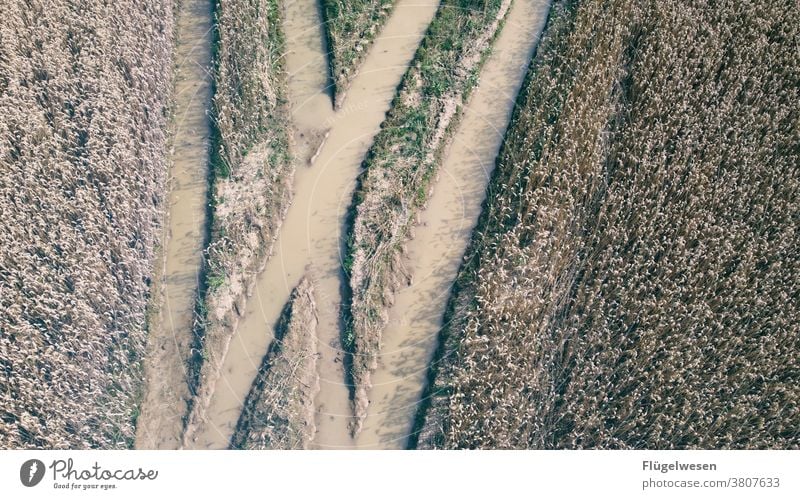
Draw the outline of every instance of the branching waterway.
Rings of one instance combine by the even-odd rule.
[[[204,427],[194,444],[196,448],[225,448],[235,427],[245,398],[272,337],[272,329],[291,291],[303,275],[308,274],[314,282],[318,309],[320,392],[315,402],[317,432],[312,444],[319,448],[353,447],[348,427],[352,414],[342,361],[343,355],[339,340],[342,228],[362,160],[390,105],[396,89],[437,7],[436,0],[400,0],[355,78],[342,108],[334,114],[327,87],[327,66],[317,5],[314,0],[296,0],[285,5],[285,28],[288,52],[286,59],[296,132],[297,171],[295,177],[293,202],[284,222],[272,257],[261,275],[231,344]]]
[[[194,444],[194,448],[227,448],[250,387],[273,336],[273,328],[291,292],[304,275],[313,280],[317,300],[320,390],[315,400],[316,432],[311,444],[317,448],[398,448],[406,446],[451,287],[477,218],[486,187],[528,63],[546,20],[549,2],[542,0],[517,0],[512,7],[446,155],[427,207],[420,215],[413,240],[408,245],[406,267],[415,279],[396,294],[370,394],[371,405],[362,431],[354,441],[349,430],[352,414],[340,340],[343,226],[362,161],[391,104],[397,88],[438,6],[437,0],[400,0],[364,62],[340,110],[334,111],[331,101],[324,32],[316,0],[295,0],[284,3],[284,27],[287,43],[286,66],[291,100],[296,171],[293,202],[282,225],[273,255],[259,278],[234,336],[203,425]],[[201,261],[205,207],[209,127],[207,112],[210,96],[211,7],[209,1],[187,0],[183,5],[178,28],[176,114],[168,236],[164,252],[163,305],[151,322],[150,384],[139,426],[138,447],[177,447],[185,403],[185,364]],[[171,366],[155,383],[154,366]]]

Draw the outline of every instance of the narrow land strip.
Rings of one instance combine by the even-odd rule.
[[[192,393],[181,445],[188,446],[194,439],[214,393],[230,343],[257,277],[269,258],[281,224],[290,203],[294,164],[290,157],[291,142],[283,55],[285,48],[279,0],[217,0],[215,5],[214,90],[212,109],[214,132],[211,160],[213,180],[209,203],[211,216],[210,239],[205,252],[204,276],[198,301],[190,379]]]
[[[317,317],[313,286],[308,278],[303,278],[293,292],[274,329],[274,339],[263,361],[246,401],[231,442],[231,448],[255,450],[270,449],[306,449],[315,433],[314,412],[314,399],[319,388],[319,378],[316,367],[317,354],[316,337]]]
[[[394,105],[365,160],[365,169],[359,177],[351,208],[344,267],[349,282],[343,342],[348,354],[349,375],[354,385],[354,435],[359,432],[368,409],[372,374],[377,367],[382,334],[388,323],[388,312],[396,292],[409,282],[410,276],[402,261],[405,244],[410,238],[415,216],[424,208],[433,179],[441,165],[442,159],[462,116],[463,107],[477,84],[480,73],[510,9],[511,0],[482,0],[466,6],[458,0],[443,0],[418,51],[398,90]]]

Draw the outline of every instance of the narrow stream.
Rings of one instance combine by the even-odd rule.
[[[394,12],[372,47],[340,110],[333,114],[327,83],[327,71],[316,0],[296,0],[285,4],[285,29],[288,48],[287,65],[299,153],[294,186],[295,196],[279,235],[274,254],[259,278],[226,358],[221,377],[207,414],[207,421],[194,444],[196,448],[225,448],[234,429],[244,400],[272,337],[272,328],[292,289],[307,272],[315,283],[318,312],[320,391],[315,404],[317,412],[317,433],[311,446],[319,448],[340,448],[354,446],[347,427],[352,418],[348,388],[345,384],[339,336],[340,285],[342,228],[362,160],[388,109],[397,87],[437,7],[437,0],[399,0]],[[312,165],[308,166],[309,155],[315,156],[321,139],[328,134]]]
[[[413,284],[398,292],[394,306],[390,309],[389,324],[383,335],[378,368],[374,374],[368,415],[356,442],[358,448],[405,448],[440,328],[447,299],[468,242],[479,215],[487,184],[531,56],[546,21],[549,5],[548,0],[515,0],[491,55],[481,73],[481,82],[464,111],[463,118],[440,170],[440,175],[426,209],[420,215],[415,237],[408,245],[406,267],[414,277]]]
[[[160,294],[153,300],[163,300],[150,321],[146,369],[147,391],[137,423],[136,448],[178,448],[188,394],[186,364],[190,347],[194,305],[202,263],[202,253],[204,244],[210,126],[207,110],[211,100],[211,60],[212,8],[210,0],[183,0],[177,20],[177,39],[175,68],[174,115],[168,202],[168,224],[164,233],[161,266],[157,271],[160,282]]]

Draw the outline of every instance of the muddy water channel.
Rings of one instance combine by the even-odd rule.
[[[190,346],[194,306],[202,263],[202,255],[205,233],[210,122],[207,113],[211,97],[211,60],[212,8],[210,0],[183,0],[177,20],[177,42],[175,60],[174,114],[168,201],[168,223],[162,236],[161,265],[156,271],[157,279],[154,312],[149,322],[149,341],[146,367],[147,391],[137,423],[137,448],[178,448],[188,394],[186,365]]]
[[[297,166],[294,185],[294,199],[283,225],[272,257],[259,278],[226,358],[221,377],[207,414],[207,421],[194,444],[195,448],[226,448],[235,426],[245,398],[272,337],[272,329],[293,288],[305,273],[314,281],[319,319],[318,329],[320,392],[315,402],[317,432],[311,445],[318,448],[352,447],[354,443],[348,430],[351,414],[339,340],[342,228],[362,160],[388,109],[397,87],[439,3],[434,0],[399,0],[394,12],[372,47],[340,110],[334,113],[327,87],[327,66],[318,9],[315,0],[295,0],[285,3],[285,29],[288,52],[286,58],[295,127]]]
[[[369,410],[363,429],[357,438],[356,446],[360,448],[405,448],[424,384],[428,366],[435,347],[450,289],[479,214],[487,183],[529,61],[547,18],[550,2],[543,0],[515,0],[491,56],[481,72],[480,84],[464,111],[464,116],[443,163],[428,206],[420,215],[414,238],[408,245],[408,258],[405,264],[414,277],[413,284],[400,291],[390,312],[389,325],[383,334],[378,369],[373,376]]]

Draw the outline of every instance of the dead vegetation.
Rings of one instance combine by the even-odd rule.
[[[4,0],[0,5],[0,211],[3,221],[0,227],[0,448],[126,448],[132,445],[143,378],[141,363],[146,340],[145,314],[154,255],[161,220],[166,168],[167,105],[171,86],[172,9],[171,1],[30,1]]]
[[[510,5],[510,0],[444,0],[440,6],[402,82],[392,107],[367,156],[354,198],[344,271],[349,275],[350,303],[343,343],[352,356],[350,372],[354,386],[355,424],[354,433],[358,433],[367,408],[371,372],[376,368],[381,336],[387,320],[387,309],[400,282],[409,280],[399,263],[403,244],[409,239],[415,214],[426,203],[429,187],[449,138],[457,123],[463,106],[471,90],[477,83],[479,72]]]
[[[328,48],[328,57],[332,79],[335,107],[339,108],[344,100],[348,88],[375,37],[377,36],[391,13],[396,0],[320,0]]]
[[[206,254],[206,281],[198,306],[198,321],[195,326],[196,342],[193,361],[192,398],[184,436],[184,446],[191,439],[202,420],[211,397],[232,336],[256,275],[265,265],[290,201],[293,166],[290,154],[290,128],[282,58],[285,51],[284,37],[281,28],[279,4],[277,0],[218,0],[216,5],[215,90],[212,119],[217,131],[212,151],[213,174],[210,242]]]
[[[264,359],[248,396],[231,442],[231,448],[256,450],[261,449],[305,449],[315,434],[314,409],[314,399],[319,389],[319,376],[316,369],[317,355],[316,327],[318,322],[312,284],[308,278],[303,278],[293,292],[275,328],[275,338]]]
[[[792,2],[647,2],[586,0],[558,2],[518,103],[488,193],[486,205],[452,297],[428,392],[430,407],[421,412],[418,447],[427,448],[800,448],[800,295],[800,174],[797,145],[800,141],[799,6]]]

